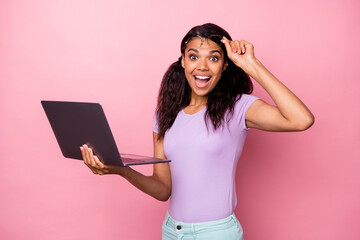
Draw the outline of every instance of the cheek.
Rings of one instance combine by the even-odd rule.
[[[223,72],[223,65],[218,65],[213,68],[213,71],[216,75],[220,75],[221,76]]]
[[[188,70],[190,69],[185,69],[185,73],[186,77],[187,77],[191,75],[191,71]]]
[[[194,70],[196,67],[197,66],[196,63],[189,61],[188,61],[184,64],[184,68],[186,72],[190,72]]]
[[[184,71],[187,78],[192,76],[193,73],[196,68],[196,67],[191,66],[193,65],[187,64],[189,65],[185,65]]]
[[[222,76],[223,72],[223,68],[221,67],[219,67],[215,70],[214,68],[214,72],[216,75],[216,81],[215,79],[216,83],[219,82]],[[216,74],[215,72],[216,70]]]
[[[192,73],[190,71],[186,70],[185,71],[185,76],[189,84],[191,83],[192,75]]]

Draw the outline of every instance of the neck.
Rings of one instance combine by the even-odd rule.
[[[199,96],[197,95],[193,92],[192,91],[190,103],[189,105],[197,107],[198,106],[208,105],[207,104],[208,97],[206,96]]]

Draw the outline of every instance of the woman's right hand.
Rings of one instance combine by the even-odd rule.
[[[82,155],[84,162],[92,171],[95,174],[101,175],[106,174],[117,174],[123,177],[127,180],[133,185],[142,191],[159,200],[163,201],[167,201],[171,194],[171,188],[172,184],[171,179],[171,175],[169,163],[162,163],[154,164],[154,170],[152,176],[146,176],[127,166],[125,167],[110,165],[105,165],[99,160],[97,156],[94,156],[93,152],[91,148],[84,144],[81,148]],[[166,158],[163,149],[163,140],[157,140],[157,134],[153,132],[154,146],[154,157],[161,158]]]
[[[101,162],[98,158],[98,157],[94,155],[92,149],[85,144],[79,149],[81,150],[84,163],[89,167],[94,174],[102,175],[107,174],[117,174],[123,176],[124,176],[126,171],[128,167],[117,166],[111,165],[106,165]]]

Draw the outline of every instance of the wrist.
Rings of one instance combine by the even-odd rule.
[[[130,168],[126,166],[124,167],[118,167],[116,173],[122,177],[126,178],[128,177]]]
[[[246,65],[242,68],[249,76],[256,80],[257,80],[258,70],[262,67],[264,66],[262,64],[257,58],[253,57],[248,60]]]

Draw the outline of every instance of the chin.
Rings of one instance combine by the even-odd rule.
[[[193,92],[198,96],[203,97],[208,95],[211,91],[211,90],[207,89],[209,90],[203,89],[204,90],[194,89],[196,90],[192,89]]]

